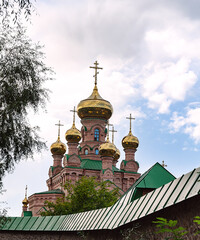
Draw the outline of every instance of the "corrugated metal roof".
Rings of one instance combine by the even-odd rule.
[[[134,201],[124,208],[122,213],[120,217],[121,219],[120,223],[116,224],[114,217],[112,223],[108,228],[113,228],[127,223],[138,219],[142,217],[150,214],[154,212],[170,206],[189,198],[194,196],[200,194],[200,182],[198,181],[200,178],[200,168],[199,168],[185,175],[180,178],[176,179],[169,183],[157,189]]]
[[[3,226],[2,230],[18,230],[41,231],[79,231],[84,230],[107,229],[113,229],[136,220],[167,207],[168,207],[192,197],[200,194],[200,167],[191,172],[162,186],[143,196],[131,202],[131,197],[137,185],[134,184],[130,190],[126,192],[124,196],[117,201],[113,206],[106,208],[85,212],[63,216],[43,217],[26,217],[12,218]],[[139,184],[147,174],[146,172],[144,176],[140,178]]]

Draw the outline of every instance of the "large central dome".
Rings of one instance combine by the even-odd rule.
[[[96,83],[92,93],[87,99],[83,100],[78,104],[77,109],[78,115],[81,119],[86,118],[99,118],[108,120],[111,117],[113,110],[112,106],[109,101],[104,100],[100,95],[97,88]]]

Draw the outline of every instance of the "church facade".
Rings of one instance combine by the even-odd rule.
[[[50,149],[53,157],[53,164],[49,169],[49,177],[47,181],[48,191],[33,194],[28,198],[29,206],[29,210],[33,212],[33,216],[38,216],[43,209],[45,200],[55,202],[57,198],[62,196],[66,193],[63,186],[66,181],[71,181],[73,184],[83,176],[96,177],[98,181],[109,181],[112,189],[118,187],[121,193],[126,192],[136,181],[141,176],[138,172],[139,165],[135,158],[135,153],[139,144],[138,139],[132,134],[131,123],[132,118],[130,113],[130,126],[129,133],[122,139],[122,143],[125,153],[125,160],[122,160],[119,169],[116,165],[120,157],[120,152],[114,144],[114,126],[110,131],[111,124],[109,124],[109,119],[111,118],[113,110],[111,103],[100,96],[97,86],[97,78],[98,70],[101,69],[96,61],[93,67],[95,71],[95,85],[92,93],[88,98],[81,101],[78,105],[76,110],[74,106],[73,115],[73,122],[72,126],[65,134],[65,138],[67,142],[67,146],[60,141],[60,126],[62,126],[59,121],[58,128],[58,138],[56,142],[52,144]],[[75,112],[81,120],[82,127],[79,131],[75,125]],[[109,133],[112,132],[112,139],[110,142]]]

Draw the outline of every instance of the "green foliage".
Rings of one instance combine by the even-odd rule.
[[[152,222],[157,224],[156,227],[157,227],[161,230],[159,230],[155,233],[171,233],[171,236],[165,239],[182,240],[183,240],[183,236],[188,233],[185,228],[181,227],[177,227],[177,220],[168,220],[164,218],[158,217],[157,220]]]
[[[198,223],[196,224],[200,225],[200,216],[195,216],[193,222]],[[200,234],[200,228],[195,234],[195,235]]]
[[[87,211],[111,206],[116,202],[119,196],[119,192],[117,188],[111,191],[109,189],[110,183],[107,181],[99,182],[93,177],[83,177],[78,181],[74,183],[76,184],[72,184],[72,182],[66,182],[64,186],[68,193],[68,194],[65,198],[59,199],[54,203],[47,201],[45,207],[46,211],[41,213],[42,216],[57,215],[63,215]]]
[[[13,169],[15,163],[32,156],[35,151],[40,151],[46,144],[42,141],[41,141],[37,133],[38,127],[32,128],[29,124],[27,118],[28,111],[32,109],[37,112],[39,106],[44,107],[49,92],[42,86],[44,82],[51,79],[50,77],[51,70],[43,63],[44,55],[41,51],[41,46],[38,44],[33,44],[31,40],[26,35],[26,31],[22,27],[18,26],[14,28],[9,27],[5,29],[0,29],[0,183],[5,172]]]
[[[4,226],[7,221],[10,221],[10,218],[6,216],[7,212],[7,210],[5,209],[0,209],[0,229]]]
[[[12,220],[8,217],[7,216],[7,208],[4,208],[0,207],[0,229],[4,226],[6,222]],[[6,191],[1,189],[0,191],[0,195],[4,192]],[[2,205],[6,204],[6,202],[0,202],[1,206]]]
[[[3,25],[4,24],[6,23],[6,27],[8,23],[9,25],[9,20],[12,19],[14,23],[17,23],[21,16],[24,16],[27,20],[29,19],[32,12],[36,10],[35,9],[31,1],[29,0],[1,0],[0,3],[0,16],[2,20]]]

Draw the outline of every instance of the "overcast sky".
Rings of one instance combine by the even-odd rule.
[[[64,133],[72,126],[72,114],[70,110],[80,102],[91,94],[94,85],[93,72],[89,67],[97,60],[103,68],[98,75],[98,86],[100,94],[103,98],[111,102],[115,112],[109,121],[114,124],[116,131],[115,138],[115,143],[121,152],[120,163],[124,158],[124,154],[121,144],[121,139],[129,132],[129,122],[125,119],[131,113],[136,119],[133,124],[133,134],[137,136],[140,142],[136,155],[136,159],[140,165],[139,172],[143,173],[155,163],[165,161],[168,170],[177,177],[192,170],[200,165],[200,82],[199,78],[200,64],[200,1],[174,0],[159,1],[153,0],[112,0],[104,1],[76,0],[72,1],[61,0],[41,1],[35,3],[37,14],[32,16],[32,24],[27,24],[29,36],[36,42],[40,42],[46,55],[45,63],[55,71],[55,80],[45,84],[51,90],[50,100],[46,108],[46,112],[42,111],[37,115],[30,114],[30,121],[33,126],[37,125],[41,128],[40,135],[47,143],[48,148],[57,138],[57,129],[55,125],[60,120],[64,125],[61,130],[61,140],[65,143]],[[14,172],[4,177],[4,188],[8,190],[1,198],[7,202],[8,214],[14,216],[20,216],[25,185],[28,184],[28,195],[38,192],[47,190],[46,181],[48,177],[48,170],[53,161],[50,151],[46,150],[41,154],[36,154],[34,160],[29,160],[16,165]],[[80,129],[80,119],[76,116],[76,126]]]

